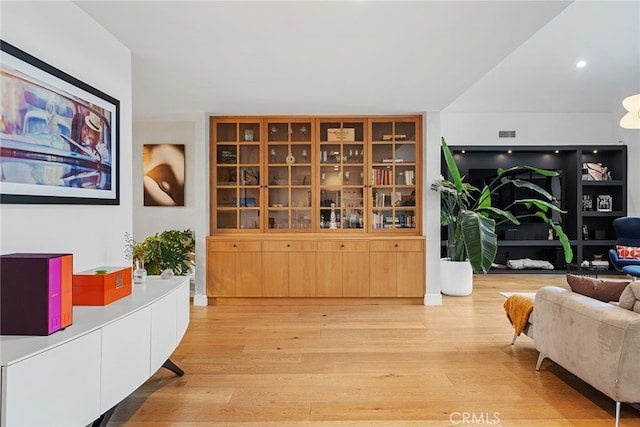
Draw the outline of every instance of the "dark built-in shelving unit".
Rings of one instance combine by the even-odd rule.
[[[461,174],[472,184],[480,188],[485,181],[496,175],[497,168],[507,168],[518,165],[526,165],[559,171],[560,175],[556,178],[541,177],[537,175],[523,176],[551,192],[558,200],[560,207],[568,213],[554,217],[562,226],[570,241],[574,254],[573,264],[578,265],[584,261],[592,261],[595,255],[602,255],[602,260],[608,260],[608,250],[614,246],[617,237],[612,226],[613,219],[627,215],[627,147],[623,145],[604,145],[600,146],[515,146],[508,148],[497,146],[450,146]],[[516,226],[505,224],[498,227],[498,252],[495,264],[506,264],[507,260],[527,258],[550,261],[555,270],[537,270],[491,269],[491,273],[561,273],[572,267],[566,265],[561,245],[557,238],[548,241],[548,226],[539,219]],[[611,174],[611,180],[593,181],[583,179],[583,163],[601,163]],[[509,188],[492,199],[492,205],[499,206],[517,198],[527,197],[525,192]],[[441,256],[446,256],[446,228],[442,227]],[[610,202],[598,207],[598,196],[610,196]],[[592,208],[588,209],[584,202],[584,196],[591,197]],[[611,266],[609,270],[598,270],[600,274],[616,273]],[[443,158],[441,168],[443,175],[447,176],[446,165]]]

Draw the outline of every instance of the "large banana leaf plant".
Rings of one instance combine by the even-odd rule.
[[[448,227],[448,257],[453,261],[464,261],[468,259],[474,272],[487,272],[492,266],[497,254],[497,239],[496,226],[506,222],[516,225],[520,225],[519,219],[526,217],[537,217],[553,229],[562,245],[566,262],[570,263],[573,258],[573,253],[567,236],[560,225],[547,216],[547,212],[554,211],[562,214],[567,213],[554,204],[558,201],[547,191],[534,183],[521,179],[513,178],[515,171],[531,171],[543,176],[559,176],[558,172],[524,165],[516,166],[507,169],[497,168],[497,175],[490,183],[479,189],[464,181],[456,164],[453,156],[443,137],[441,143],[444,156],[451,180],[439,179],[431,185],[431,189],[441,194],[441,225]],[[491,206],[491,196],[506,186],[512,186],[529,189],[541,197],[535,198],[517,199],[503,209]],[[517,205],[526,206],[527,213],[515,215],[509,210]]]

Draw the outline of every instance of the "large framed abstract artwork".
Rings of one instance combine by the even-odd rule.
[[[86,204],[119,205],[119,101],[0,39],[0,203],[46,204]]]

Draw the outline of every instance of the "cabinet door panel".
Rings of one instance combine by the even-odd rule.
[[[396,256],[396,252],[370,252],[370,297],[395,297],[396,293],[397,273]]]
[[[207,263],[207,296],[212,297],[233,297],[235,290],[235,254],[228,252],[209,252]]]
[[[342,277],[343,261],[341,252],[318,252],[316,255],[316,296],[323,297],[337,297],[342,296]]]
[[[287,297],[289,289],[289,252],[262,252],[262,296],[267,297]]]
[[[262,296],[262,260],[260,252],[243,252],[235,254],[235,275],[236,279],[235,284],[235,296],[240,297],[257,297]]]
[[[130,393],[144,383],[149,377],[150,361],[151,307],[147,307],[107,325],[102,328],[102,358],[101,381],[101,412],[105,412],[124,399]]]
[[[424,266],[425,260],[424,252],[397,252],[397,297],[420,297],[424,296],[425,292]]]
[[[4,396],[7,405],[3,410],[2,425],[10,426],[87,425],[91,423],[100,412],[100,367],[101,331],[95,331],[57,347],[3,368],[2,377],[2,391],[12,390]]]
[[[313,252],[298,252],[289,254],[289,296],[294,297],[312,297],[316,295],[316,254]]]
[[[343,296],[350,297],[368,297],[370,292],[369,289],[369,252],[345,252],[343,255]]]
[[[148,376],[152,376],[163,364],[170,356],[177,345],[176,335],[177,337],[177,293],[173,292],[155,303],[151,307],[151,361]]]

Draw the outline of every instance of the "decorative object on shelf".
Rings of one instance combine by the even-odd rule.
[[[593,199],[591,195],[589,194],[585,194],[583,195],[582,204],[582,210],[585,211],[592,211],[593,209]]]
[[[548,232],[548,240],[554,240],[554,233],[553,229],[549,229]]]
[[[582,164],[582,181],[611,181],[611,173],[606,166],[601,163],[586,162]]]
[[[547,212],[566,213],[555,204],[556,200],[549,192],[529,181],[511,178],[514,172],[526,170],[546,177],[559,176],[558,172],[522,165],[506,169],[498,168],[496,177],[481,190],[464,181],[452,154],[443,137],[441,143],[444,157],[452,182],[441,178],[431,185],[431,189],[440,193],[441,201],[441,225],[447,226],[449,238],[447,248],[449,258],[454,261],[464,261],[468,259],[474,272],[487,272],[492,266],[497,254],[496,220],[500,223],[510,222],[515,225],[520,225],[518,218],[526,216],[534,216],[540,219],[554,230],[563,248],[566,262],[569,263],[573,258],[573,253],[567,236],[561,226],[546,216]],[[536,194],[541,198],[516,199],[505,210],[491,206],[491,196],[506,186],[524,187]],[[530,212],[515,216],[508,209],[517,205],[526,207]]]
[[[119,205],[119,129],[120,105],[119,101],[2,40],[0,44],[2,55],[0,70],[2,77],[2,102],[0,106],[0,145],[2,149],[0,156],[0,166],[3,184],[0,191],[0,203],[39,204],[72,204]]]
[[[174,273],[172,269],[168,268],[164,270],[163,270],[160,276],[162,279],[166,280],[170,279],[174,277]]]
[[[337,229],[337,219],[335,209],[335,203],[331,203],[330,223],[329,229]]]
[[[190,269],[194,264],[194,257],[195,243],[192,231],[188,229],[183,231],[179,230],[166,230],[153,236],[149,236],[142,242],[135,242],[129,233],[125,233],[125,257],[134,261],[142,261],[144,267],[149,275],[160,275],[165,269],[171,269],[177,275],[185,275],[189,273]]]
[[[144,267],[144,262],[142,259],[138,259],[134,261],[135,269],[133,273],[133,282],[137,284],[147,283],[146,282],[147,276],[147,272],[145,268]]]
[[[135,242],[129,233],[125,233],[125,258],[133,261],[134,270],[133,271],[133,283],[139,284],[146,283],[147,273],[146,269],[144,268],[145,246],[143,242]]]
[[[612,196],[610,195],[598,195],[597,198],[597,211],[600,212],[611,212],[612,210]]]
[[[627,112],[620,121],[619,123],[622,128],[629,129],[640,129],[640,94],[636,94],[625,98],[622,102],[622,104],[627,111]]]
[[[290,153],[286,158],[286,162],[287,164],[291,164],[295,163],[295,157]]]
[[[246,129],[244,132],[244,141],[251,142],[249,141],[253,141],[254,135],[254,131],[250,129]]]
[[[106,305],[119,299],[127,296],[132,293],[132,267],[100,267],[73,274],[73,305],[101,306]]]
[[[72,293],[73,254],[13,253],[0,255],[0,281],[2,285],[0,303],[0,335],[49,335],[72,324],[73,320]]]
[[[588,227],[585,223],[582,228],[583,240],[589,240],[589,232]]]
[[[345,142],[355,141],[355,128],[346,128],[342,129],[338,128],[328,128],[327,131],[327,142],[334,142],[347,141]]]

